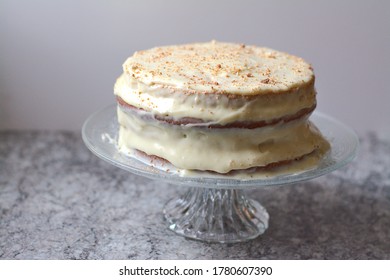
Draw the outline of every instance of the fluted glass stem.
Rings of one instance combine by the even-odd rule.
[[[268,226],[268,214],[265,209],[257,202],[246,198],[244,191],[240,190],[226,189],[191,188],[181,197],[170,200],[165,206],[164,212],[165,218],[169,224],[169,229],[180,235],[194,239],[211,242],[228,243],[244,241],[249,239],[253,239],[264,232]]]

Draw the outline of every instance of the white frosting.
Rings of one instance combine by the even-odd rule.
[[[312,83],[314,79],[314,75],[311,66],[302,59],[288,54],[267,48],[258,47],[212,41],[213,42],[160,47],[134,53],[123,65],[124,73],[133,80],[149,86],[158,85],[183,92],[220,93],[239,95],[255,95],[275,92],[280,93]]]
[[[133,114],[125,113],[118,106],[118,119],[120,126],[118,144],[120,149],[124,150],[131,149],[138,149],[150,155],[156,155],[169,161],[175,166],[183,169],[208,170],[224,173],[237,169],[245,169],[257,166],[265,166],[271,163],[294,159],[310,153],[316,149],[327,150],[329,146],[314,126],[305,119],[294,121],[289,123],[254,129],[212,129],[198,128],[176,125],[170,125],[156,121],[146,121]]]
[[[155,114],[166,115],[178,119],[185,117],[190,117],[204,120],[214,124],[225,124],[237,121],[255,121],[270,120],[283,117],[294,114],[300,110],[314,106],[316,101],[314,88],[298,88],[289,93],[276,95],[260,95],[249,99],[241,98],[231,99],[225,95],[193,93],[194,94],[185,94],[157,85],[149,86],[121,74],[116,83],[114,89],[114,93],[121,98],[128,104],[133,106]]]

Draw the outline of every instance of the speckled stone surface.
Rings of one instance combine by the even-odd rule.
[[[79,133],[63,132],[0,132],[0,259],[7,259],[390,259],[390,141],[379,140],[374,134],[362,135],[359,155],[356,160],[347,167],[317,179],[294,185],[260,189],[248,191],[250,197],[258,200],[267,208],[270,215],[269,229],[260,237],[247,243],[233,244],[209,244],[190,240],[177,236],[165,227],[161,211],[164,204],[169,198],[183,192],[183,188],[145,179],[114,167],[96,157],[84,146]]]

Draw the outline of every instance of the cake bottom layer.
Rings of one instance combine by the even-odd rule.
[[[155,120],[144,120],[135,114],[125,112],[118,106],[118,120],[120,125],[118,143],[119,149],[123,151],[137,149],[149,155],[155,155],[168,161],[178,168],[190,170],[206,170],[221,173],[227,173],[233,170],[240,170],[265,166],[282,162],[290,162],[317,151],[318,156],[322,156],[329,149],[329,145],[315,126],[305,118],[286,123],[282,123],[254,129],[233,128],[215,129],[182,125],[172,125]]]

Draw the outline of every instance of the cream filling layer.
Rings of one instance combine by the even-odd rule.
[[[271,163],[288,160],[292,160],[312,152],[317,149],[325,151],[329,149],[329,145],[314,125],[305,118],[285,124],[279,124],[272,126],[254,129],[211,129],[190,127],[183,125],[170,125],[155,121],[146,121],[140,118],[135,114],[127,114],[118,106],[118,119],[120,126],[118,142],[119,149],[125,152],[130,149],[137,149],[151,155],[155,155],[167,160],[178,168],[192,170],[208,170],[220,173],[226,173],[232,170],[243,169],[260,166],[265,166]]]
[[[266,121],[291,115],[305,108],[310,108],[316,104],[316,93],[313,86],[304,87],[295,89],[287,93],[261,95],[247,99],[241,95],[234,99],[222,94],[211,94],[197,93],[187,94],[182,92],[178,92],[160,85],[146,85],[124,74],[117,79],[114,89],[114,93],[121,98],[128,104],[145,110],[154,114],[158,114],[172,117],[176,119],[187,117],[195,118],[203,120],[212,124],[219,124],[223,125],[237,121]]]

